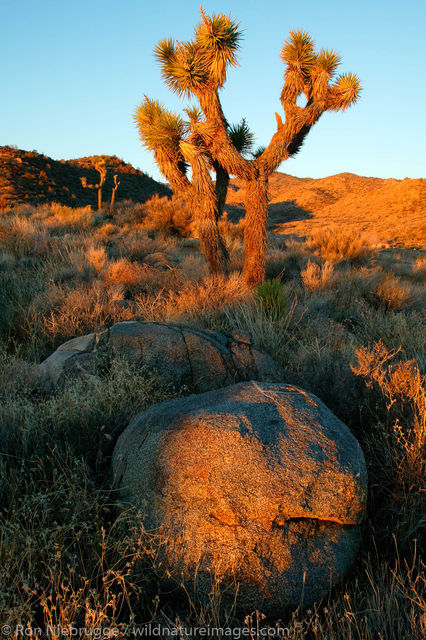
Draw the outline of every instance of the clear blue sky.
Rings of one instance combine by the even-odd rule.
[[[95,154],[114,154],[156,177],[160,177],[151,155],[141,147],[132,116],[144,93],[163,102],[171,109],[178,110],[185,106],[164,87],[152,51],[159,39],[169,36],[182,40],[189,39],[199,18],[200,0],[0,0],[0,67],[1,87],[0,112],[0,144],[14,144],[23,149],[36,150],[57,159],[66,159]],[[359,0],[352,2],[333,0],[244,0],[228,1],[204,0],[203,5],[207,12],[224,12],[239,20],[244,32],[238,67],[230,72],[221,98],[229,121],[235,122],[246,116],[259,144],[267,144],[275,128],[274,111],[282,111],[279,101],[283,70],[278,54],[290,28],[302,28],[310,32],[319,47],[335,48],[343,57],[342,71],[354,71],[361,77],[364,89],[361,100],[346,113],[325,114],[311,132],[300,154],[281,165],[280,170],[298,176],[321,177],[346,171],[378,177],[426,177],[426,84],[425,77],[426,49],[426,3],[419,0]]]

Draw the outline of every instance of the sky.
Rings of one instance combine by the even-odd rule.
[[[204,0],[203,7],[208,13],[226,13],[239,22],[243,31],[238,67],[230,71],[220,96],[228,122],[238,122],[244,116],[256,137],[256,145],[267,144],[276,128],[274,112],[282,113],[279,97],[282,88],[284,67],[278,55],[290,29],[302,28],[310,33],[319,47],[336,49],[344,57],[340,72],[351,71],[360,76],[364,88],[359,102],[344,113],[326,113],[313,128],[299,154],[283,163],[279,170],[296,176],[317,178],[344,172],[385,178],[426,177],[426,86],[424,69],[426,61],[426,3],[419,0],[358,0],[352,3],[341,0],[242,0],[228,1]],[[157,179],[162,179],[150,153],[142,147],[133,118],[137,106],[145,94],[160,101],[169,109],[180,113],[187,103],[180,100],[164,86],[152,49],[164,36],[186,41],[191,38],[199,17],[200,0],[0,0],[0,70],[1,86],[0,113],[0,145],[13,145],[26,150],[35,150],[56,159],[68,159],[91,155],[116,155]]]

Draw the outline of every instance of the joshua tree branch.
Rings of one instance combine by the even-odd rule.
[[[227,122],[224,116],[217,90],[210,90],[207,92],[197,92],[196,95],[207,122],[210,125],[211,131],[210,135],[204,137],[204,141],[214,159],[231,175],[235,175],[244,180],[254,177],[254,171],[250,161],[245,159],[234,146],[229,136],[227,129]]]

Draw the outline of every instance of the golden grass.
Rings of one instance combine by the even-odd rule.
[[[285,380],[314,392],[351,428],[362,444],[369,468],[370,490],[368,517],[363,529],[363,546],[355,568],[345,581],[312,608],[276,613],[295,639],[340,640],[421,639],[426,632],[421,533],[425,523],[423,509],[425,460],[424,321],[421,298],[425,256],[403,249],[371,252],[345,224],[337,241],[326,234],[316,242],[274,238],[267,256],[270,277],[278,278],[270,291],[249,291],[237,271],[227,278],[208,276],[196,239],[178,237],[170,226],[154,228],[146,224],[146,206],[119,205],[111,221],[101,214],[58,207],[23,208],[6,213],[0,220],[0,605],[2,623],[42,626],[51,622],[66,626],[110,627],[122,633],[124,623],[136,624],[151,618],[176,630],[177,619],[189,626],[223,623],[239,627],[252,612],[226,611],[216,589],[207,608],[160,591],[159,572],[140,532],[131,527],[130,513],[116,519],[113,508],[116,498],[108,484],[108,469],[115,438],[137,411],[169,396],[161,382],[114,360],[100,378],[83,383],[74,382],[54,396],[40,396],[31,384],[31,363],[45,357],[67,339],[130,319],[177,321],[224,331],[249,330],[256,346],[270,353],[283,366]],[[241,226],[223,228],[236,270],[242,262]],[[166,217],[162,202],[160,220]]]
[[[107,284],[121,284],[125,286],[139,285],[143,280],[147,271],[145,267],[135,262],[130,261],[124,257],[109,264],[105,276],[105,280]]]
[[[144,224],[147,228],[172,234],[177,236],[188,237],[194,232],[194,228],[192,212],[181,197],[174,196],[170,199],[166,197],[160,197],[156,195],[145,203],[145,213]]]
[[[311,291],[316,291],[329,288],[333,285],[333,276],[334,270],[331,262],[325,262],[321,265],[318,264],[309,260],[305,269],[301,273],[301,277],[305,288]]]
[[[377,287],[376,292],[377,295],[380,300],[391,309],[398,310],[408,306],[414,299],[415,295],[412,286],[407,282],[402,281],[392,274],[386,274]]]
[[[337,227],[332,227],[317,232],[309,237],[307,241],[307,246],[324,260],[334,263],[346,260],[351,261],[363,259],[370,256],[372,252],[369,242],[366,236],[354,230],[343,230]]]
[[[108,259],[106,250],[104,246],[98,247],[90,246],[86,252],[86,256],[89,263],[98,273],[103,269]]]

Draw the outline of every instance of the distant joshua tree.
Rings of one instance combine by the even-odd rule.
[[[282,162],[299,151],[307,134],[324,112],[345,110],[358,99],[361,89],[357,75],[346,73],[331,82],[342,59],[335,51],[326,49],[315,51],[313,39],[305,31],[291,31],[281,50],[281,59],[286,66],[280,99],[285,117],[284,123],[279,113],[275,113],[277,129],[267,146],[248,156],[254,138],[244,120],[235,128],[227,124],[218,93],[225,83],[228,66],[237,66],[237,53],[241,36],[238,23],[225,14],[209,16],[201,9],[201,18],[192,41],[183,42],[164,39],[156,47],[155,54],[160,63],[163,79],[171,89],[181,97],[196,98],[201,109],[193,107],[185,110],[188,121],[164,109],[162,105],[145,97],[137,110],[135,117],[143,144],[153,152],[160,169],[173,188],[191,201],[198,226],[202,249],[213,272],[223,270],[226,265],[226,252],[220,238],[217,221],[223,211],[230,175],[237,176],[245,184],[246,196],[244,278],[249,285],[254,285],[264,280],[265,270],[267,227],[267,190],[269,177]],[[304,106],[297,105],[298,99],[302,94],[306,97]],[[187,175],[188,164],[192,171],[192,182]],[[210,177],[210,171],[216,172],[215,184]]]
[[[102,209],[102,188],[106,178],[107,172],[107,161],[103,156],[99,156],[94,159],[94,168],[99,174],[99,180],[98,184],[94,185],[88,184],[86,177],[82,177],[81,179],[82,187],[87,188],[97,189],[98,193],[98,210]]]
[[[116,192],[120,184],[120,181],[118,181],[118,174],[114,174],[113,179],[112,193],[111,194],[110,208],[111,212],[114,208],[115,198]]]

